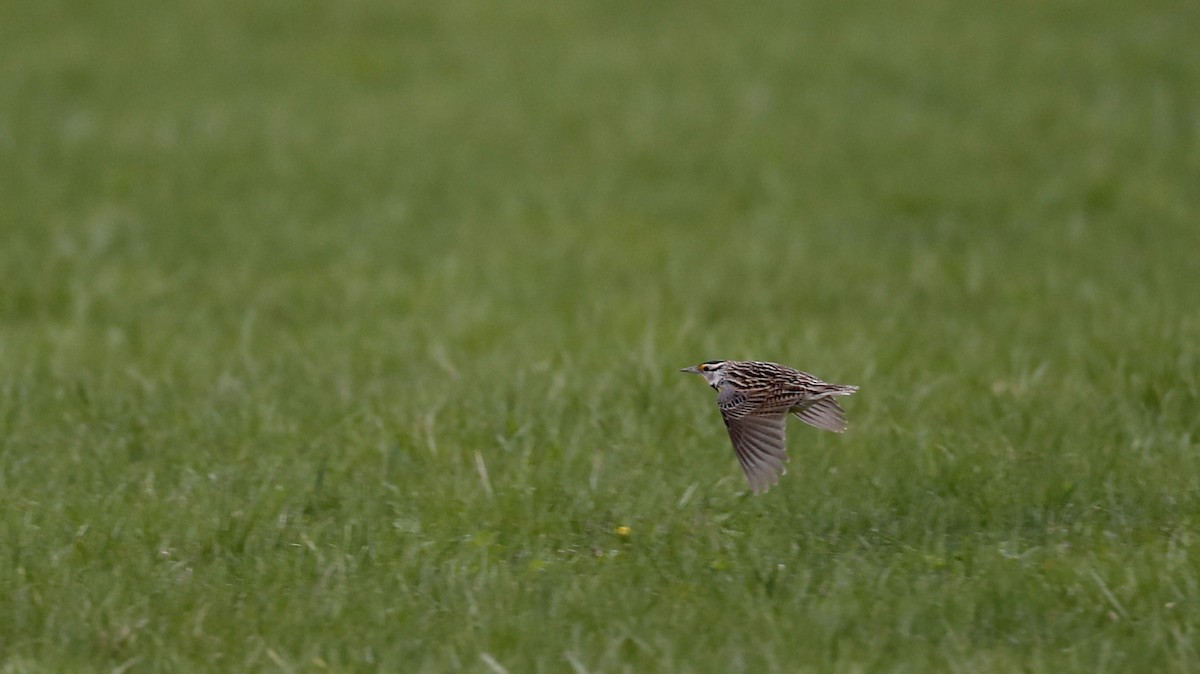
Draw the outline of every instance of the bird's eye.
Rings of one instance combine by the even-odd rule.
[[[710,366],[706,364],[701,364],[699,367],[700,370],[705,371],[709,370]]]

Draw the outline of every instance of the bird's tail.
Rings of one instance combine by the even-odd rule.
[[[846,430],[848,426],[844,411],[832,396],[818,400],[801,409],[792,412],[802,421],[818,429],[841,433]],[[849,395],[852,391],[843,395]]]
[[[840,385],[832,384],[822,393],[823,397],[802,409],[793,409],[793,413],[802,421],[819,429],[840,433],[845,431],[848,426],[844,411],[836,401],[836,397],[851,395],[858,391],[859,387],[852,385]]]

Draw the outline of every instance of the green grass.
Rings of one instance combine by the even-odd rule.
[[[1200,662],[1200,301],[1200,9],[1182,2],[687,3],[683,2],[17,2],[0,26],[0,671],[825,672],[1193,672]],[[775,359],[863,389],[847,402],[852,429],[841,437],[792,424],[792,471],[765,497],[749,496],[707,387],[675,370],[710,358]]]

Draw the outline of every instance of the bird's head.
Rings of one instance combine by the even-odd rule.
[[[680,372],[692,373],[701,375],[708,384],[714,388],[718,388],[724,380],[726,361],[708,361],[695,366],[681,369]]]

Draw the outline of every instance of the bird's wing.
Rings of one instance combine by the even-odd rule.
[[[749,414],[757,407],[757,403],[753,401],[743,392],[725,385],[719,392],[716,402],[726,420],[740,418]]]
[[[779,476],[787,472],[784,464],[788,461],[786,450],[786,412],[755,415],[735,416],[726,413],[723,407],[723,415],[735,453],[755,493],[763,493],[778,482]]]

